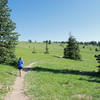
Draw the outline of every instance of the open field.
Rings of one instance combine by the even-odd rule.
[[[100,98],[100,94],[99,96],[100,90],[100,80],[99,78],[100,76],[96,73],[98,69],[96,68],[97,64],[96,59],[95,61],[94,55],[96,54],[95,49],[97,47],[93,46],[86,46],[86,48],[84,50],[81,45],[80,48],[80,49],[82,57],[82,61],[76,61],[62,58],[63,54],[63,49],[60,44],[50,44],[49,47],[49,54],[45,54],[45,44],[43,43],[31,43],[21,42],[23,43],[19,43],[16,48],[16,53],[17,57],[22,57],[24,61],[24,66],[25,66],[32,62],[37,62],[33,67],[30,72],[26,75],[25,80],[26,80],[25,83],[26,89],[25,94],[29,96],[30,98],[30,100],[99,100]],[[0,96],[2,97],[6,93],[8,92],[10,88],[8,87],[12,85],[16,76],[16,68],[12,67],[13,66],[0,65]],[[33,47],[35,47],[35,52],[37,53],[32,53],[33,49]],[[91,48],[92,50],[89,49]],[[99,53],[100,53],[100,52],[96,52]]]
[[[26,77],[26,82],[25,82],[27,89],[25,93],[33,100],[81,100],[99,100],[100,98],[100,94],[99,96],[100,90],[100,80],[98,75],[96,75],[97,69],[96,67],[97,63],[94,57],[95,53],[95,47],[91,46],[88,46],[84,49],[80,46],[81,49],[82,61],[77,61],[61,58],[62,55],[63,57],[63,48],[58,44],[50,44],[49,47],[49,54],[44,54],[45,50],[45,44],[41,43],[31,43],[33,44],[25,43],[20,43],[17,47],[17,55],[23,57],[25,64],[26,65],[31,62],[37,62],[37,64],[33,66],[32,70],[31,70]],[[36,51],[37,52],[32,54],[32,49],[35,46]],[[90,52],[90,47],[93,49]]]

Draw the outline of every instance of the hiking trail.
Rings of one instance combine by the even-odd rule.
[[[25,97],[24,91],[25,89],[24,84],[24,80],[25,76],[28,72],[28,70],[29,72],[32,66],[33,65],[36,63],[32,63],[30,64],[24,68],[22,72],[22,76],[21,77],[17,75],[16,79],[13,86],[12,87],[12,91],[11,91],[5,96],[4,100],[29,100],[29,99],[26,95]]]

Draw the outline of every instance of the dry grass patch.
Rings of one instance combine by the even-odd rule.
[[[90,96],[83,94],[76,94],[71,97],[73,98],[77,98],[81,100],[81,99],[92,100],[92,96]]]

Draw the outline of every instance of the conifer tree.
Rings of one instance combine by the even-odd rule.
[[[51,40],[50,41],[49,39],[48,44],[51,44]]]
[[[46,49],[45,53],[48,54],[49,53],[48,48],[48,41],[46,41]]]
[[[80,54],[78,53],[80,52],[78,44],[76,40],[73,36],[70,36],[68,41],[67,44],[66,48],[64,48],[64,58],[67,58],[75,60],[80,60],[81,58]]]
[[[8,6],[8,0],[0,0],[0,63],[9,64],[15,64],[16,58],[15,52],[15,48],[18,38],[18,33],[14,32],[14,31],[16,27],[15,28],[15,24],[10,18],[10,13],[11,11]]]
[[[28,42],[31,43],[32,43],[32,40],[29,39]]]

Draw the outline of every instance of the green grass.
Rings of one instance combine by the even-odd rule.
[[[4,100],[2,99],[5,94],[9,92],[7,91],[10,91],[11,88],[10,87],[13,83],[16,76],[16,68],[15,68],[11,66],[4,65],[0,65],[0,100]]]
[[[32,43],[22,42],[18,44],[16,48],[16,53],[17,57],[22,57],[24,61],[24,67],[32,62],[37,62],[33,67],[31,71],[26,75],[25,80],[25,85],[26,89],[25,94],[29,96],[30,98],[30,100],[99,100],[100,96],[100,82],[99,75],[96,76],[96,72],[98,71],[97,64],[97,63],[94,57],[95,54],[99,54],[100,52],[95,53],[95,46],[86,46],[86,48],[84,50],[81,45],[80,48],[81,53],[82,57],[82,61],[78,61],[67,59],[62,58],[63,54],[63,49],[60,44],[55,44],[55,43],[48,45],[49,49],[49,54],[45,54],[45,44],[43,43]],[[10,89],[10,87],[13,83],[16,76],[16,68],[12,67],[13,66],[0,65],[0,100],[1,100],[1,97],[5,95]],[[35,48],[36,53],[32,53],[33,49],[34,46]],[[90,48],[92,49],[90,52]]]
[[[25,84],[27,89],[25,93],[29,96],[30,96],[31,100],[81,100],[99,100],[100,96],[100,80],[98,74],[96,77],[96,73],[98,69],[96,68],[97,64],[97,63],[94,57],[95,53],[95,48],[97,48],[93,46],[87,46],[84,50],[81,45],[80,47],[81,49],[82,61],[78,61],[61,58],[59,57],[63,56],[63,48],[59,45],[61,44],[53,44],[49,45],[49,54],[44,54],[45,50],[45,44],[41,43],[30,43],[32,44],[26,43],[20,43],[17,47],[17,54],[18,56],[22,56],[25,62],[25,65],[29,64],[31,62],[36,62],[38,63],[34,65],[31,71],[31,72],[28,73],[25,79],[26,80]],[[32,54],[32,49],[35,45],[36,53]],[[93,49],[90,52],[90,47]],[[30,44],[30,49],[29,47]]]

